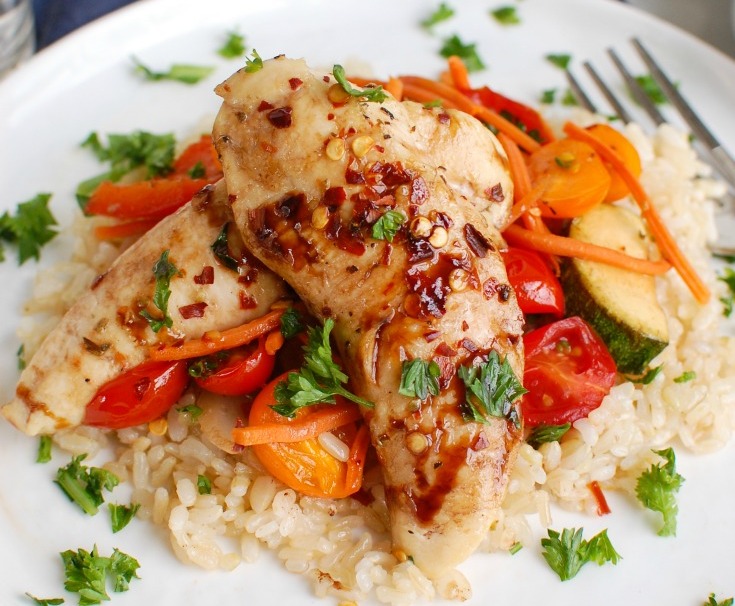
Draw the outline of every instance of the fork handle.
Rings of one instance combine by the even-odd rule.
[[[735,161],[722,146],[717,146],[711,150],[712,156],[716,163],[717,167],[722,174],[723,178],[727,180],[732,188],[735,189]]]

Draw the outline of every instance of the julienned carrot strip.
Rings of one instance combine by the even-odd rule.
[[[371,78],[367,78],[356,76],[349,76],[348,81],[357,86],[361,88],[364,88],[371,84],[386,87],[388,82]]]
[[[273,423],[234,428],[232,432],[232,438],[235,443],[244,446],[273,443],[293,443],[316,437],[323,432],[332,430],[360,419],[361,415],[358,406],[351,404],[335,404],[310,413],[303,417],[286,423]]]
[[[284,344],[284,339],[283,334],[279,329],[274,331],[270,332],[266,338],[265,345],[266,352],[270,355],[274,355]]]
[[[605,515],[611,513],[611,511],[604,494],[598,482],[596,480],[589,483],[588,486],[594,498],[597,505],[597,512],[599,516]]]
[[[153,220],[144,220],[132,221],[108,225],[101,225],[94,228],[94,233],[95,237],[101,240],[107,240],[120,239],[137,235],[141,235],[146,232],[159,222],[155,219]]]
[[[362,483],[362,475],[365,463],[368,448],[370,441],[370,434],[367,424],[363,424],[359,428],[352,445],[347,464],[347,470],[345,480],[345,486],[348,494],[352,494],[359,489]]]
[[[508,220],[508,224],[511,224],[518,220],[522,215],[529,214],[529,211],[536,207],[541,200],[545,189],[545,184],[540,184],[532,189],[516,202],[515,202],[510,211],[510,216]]]
[[[512,224],[503,232],[503,236],[509,244],[532,249],[544,253],[593,261],[603,263],[638,273],[650,275],[661,275],[670,269],[671,265],[664,260],[654,261],[633,257],[616,250],[549,233],[541,234]]]
[[[471,87],[467,68],[463,60],[457,56],[452,55],[448,59],[449,72],[453,83],[456,88],[462,90],[469,90]]]
[[[279,309],[270,312],[259,318],[245,324],[224,331],[213,333],[207,333],[200,339],[185,341],[182,345],[164,346],[154,346],[149,349],[149,360],[154,361],[170,361],[188,359],[202,356],[237,347],[248,343],[261,336],[274,330],[280,326],[280,319],[285,310]]]
[[[646,220],[653,236],[664,257],[669,260],[699,303],[706,303],[710,297],[710,291],[696,272],[675,241],[639,180],[630,171],[617,153],[599,140],[593,134],[578,126],[569,122],[564,125],[564,132],[570,137],[586,142],[599,154],[602,159],[609,163],[625,182],[641,210],[642,215]]]
[[[536,151],[540,147],[539,143],[508,120],[491,110],[473,102],[460,91],[446,84],[417,76],[400,76],[405,85],[421,88],[432,93],[434,98],[438,98],[445,102],[445,106],[455,108],[465,112],[496,128],[506,134],[524,149],[530,152]],[[405,86],[404,91],[405,96],[410,97],[409,88]],[[426,100],[423,94],[424,99],[415,99],[422,101]]]
[[[507,135],[501,132],[497,137],[503,147],[508,158],[510,171],[514,186],[516,197],[521,198],[525,197],[532,188],[530,176],[522,153],[517,143]]]
[[[403,83],[400,79],[391,77],[385,85],[384,87],[386,91],[392,95],[396,100],[401,101],[403,98]]]
[[[437,94],[432,91],[428,90],[405,81],[405,79],[401,79],[403,86],[403,90],[404,98],[421,103],[428,103],[441,102],[442,106],[447,109],[458,109],[456,105],[445,99],[440,98]]]

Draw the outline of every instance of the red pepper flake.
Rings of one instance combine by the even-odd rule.
[[[348,167],[345,172],[345,179],[348,184],[365,184],[365,179],[362,173],[358,171],[352,169]]]
[[[490,443],[485,435],[484,431],[481,431],[474,442],[471,447],[472,450],[476,452],[486,449],[490,444]]]
[[[262,101],[261,101],[257,109],[260,112],[270,110],[274,108],[274,106],[268,102],[264,100]]]
[[[289,84],[292,90],[296,90],[302,86],[303,82],[302,80],[296,77],[289,79]]]
[[[195,275],[193,279],[194,283],[201,285],[209,285],[214,283],[214,266],[204,266],[200,274],[199,275]]]
[[[206,302],[199,302],[191,304],[185,306],[179,307],[179,312],[184,319],[199,318],[204,317],[205,310],[208,305]]]
[[[464,233],[465,239],[469,247],[476,256],[480,258],[486,258],[488,251],[494,250],[494,248],[490,242],[486,239],[484,235],[477,230],[473,225],[467,223],[464,227]]]
[[[275,127],[281,129],[290,127],[292,123],[292,108],[288,106],[281,107],[271,110],[267,115],[269,122]]]
[[[330,112],[330,113],[327,114],[327,120],[330,121],[334,120],[335,116],[335,114]]]
[[[244,310],[253,309],[257,307],[257,302],[255,298],[249,295],[244,291],[240,291],[239,296],[240,308]]]
[[[478,346],[471,340],[467,338],[463,338],[459,343],[459,347],[460,347],[472,353],[478,351]]]
[[[484,191],[485,195],[491,200],[495,202],[500,203],[504,201],[505,197],[502,186],[499,182],[492,187],[488,188]]]
[[[456,373],[456,368],[454,363],[449,357],[443,356],[435,356],[432,361],[433,361],[440,367],[440,374],[438,378],[439,384],[442,390],[446,389]]]
[[[421,205],[429,198],[429,192],[425,180],[420,176],[413,179],[410,184],[410,201],[412,204]]]
[[[383,153],[385,152],[385,148],[382,146],[378,145],[374,145],[374,149],[376,149],[379,153]]]
[[[323,197],[323,201],[325,205],[332,207],[338,206],[342,204],[346,199],[346,192],[344,188],[340,187],[329,187],[325,192]]]
[[[499,283],[495,278],[491,277],[486,280],[482,285],[483,294],[486,299],[490,300],[498,293]]]
[[[274,153],[278,151],[277,147],[267,142],[263,141],[261,143],[260,141],[260,146],[265,152],[270,153]]]
[[[441,356],[452,357],[457,355],[457,351],[451,347],[445,342],[441,342],[437,347],[435,351],[436,354]]]
[[[469,329],[469,325],[466,320],[463,320],[462,323],[462,329],[463,331],[467,331]]]
[[[424,338],[427,342],[431,342],[440,337],[442,332],[438,331],[431,331],[423,334]]]
[[[443,112],[437,115],[438,121],[442,124],[448,124],[450,121],[450,117],[448,113],[444,112]]]
[[[330,81],[330,77],[327,75],[326,75],[322,78],[325,83],[329,83]]]
[[[134,393],[137,400],[142,400],[151,383],[151,379],[148,377],[144,377],[137,381],[134,385]]]
[[[611,513],[610,509],[603,492],[597,481],[593,481],[588,484],[588,487],[591,491],[597,505],[597,512],[599,516],[605,515]]]
[[[91,284],[90,289],[93,290],[97,288],[104,278],[106,274],[107,273],[102,273],[104,274],[98,274],[93,280]]]

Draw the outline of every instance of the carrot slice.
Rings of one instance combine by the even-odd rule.
[[[269,355],[273,355],[283,346],[284,342],[284,338],[282,333],[280,330],[276,330],[269,333],[266,338],[265,347],[266,351]]]
[[[709,300],[711,294],[709,290],[678,246],[646,192],[637,178],[632,174],[618,154],[589,132],[578,126],[568,122],[564,126],[564,131],[568,136],[585,142],[595,149],[600,156],[611,165],[616,172],[620,175],[630,190],[631,194],[637,203],[663,256],[672,264],[698,302],[705,303]]]
[[[384,87],[386,91],[392,95],[396,100],[401,101],[403,98],[403,83],[400,79],[391,77],[385,85]]]
[[[532,189],[511,206],[510,215],[508,220],[508,224],[511,224],[515,222],[524,215],[529,213],[532,209],[537,208],[541,201],[546,187],[545,183],[541,183]]]
[[[370,436],[369,429],[367,424],[362,424],[359,429],[352,445],[347,463],[347,470],[345,480],[345,491],[347,495],[352,494],[358,490],[362,484],[363,472],[367,455],[367,451],[370,443]]]
[[[463,60],[457,56],[453,55],[448,58],[449,73],[454,86],[458,89],[463,90],[470,90],[471,85],[467,68]]]
[[[650,275],[661,275],[670,269],[671,265],[664,260],[654,261],[633,257],[616,250],[549,233],[544,234],[532,231],[512,224],[503,232],[503,236],[509,244],[550,254],[568,257],[572,257],[599,262],[635,272]]]
[[[634,176],[639,179],[642,170],[640,157],[635,147],[621,132],[606,124],[595,124],[586,129],[611,149],[617,153]],[[609,163],[605,163],[611,175],[610,187],[605,198],[605,202],[614,202],[621,199],[631,192],[622,177],[611,167]]]
[[[101,240],[112,240],[125,238],[133,236],[141,235],[146,232],[158,223],[159,219],[141,219],[143,220],[131,221],[109,225],[102,225],[94,228],[94,233],[95,237]]]
[[[324,432],[332,430],[360,419],[361,415],[358,406],[351,404],[335,404],[310,413],[302,418],[280,424],[271,423],[235,428],[231,431],[234,443],[244,446],[273,443],[292,443],[315,437]]]
[[[174,163],[172,176],[186,176],[199,165],[203,170],[203,177],[212,183],[217,180],[223,175],[223,170],[216,150],[213,144],[211,135],[207,134],[201,136],[199,140],[189,145],[179,156]]]
[[[276,329],[280,326],[280,319],[285,310],[279,309],[270,312],[261,317],[242,325],[221,332],[207,333],[200,339],[194,339],[178,345],[166,346],[155,346],[149,349],[149,359],[153,361],[169,361],[187,359],[198,357],[244,345],[265,334]]]

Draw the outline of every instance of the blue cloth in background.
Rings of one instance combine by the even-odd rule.
[[[33,5],[36,28],[36,49],[40,50],[84,24],[131,3],[135,0],[33,0]]]

